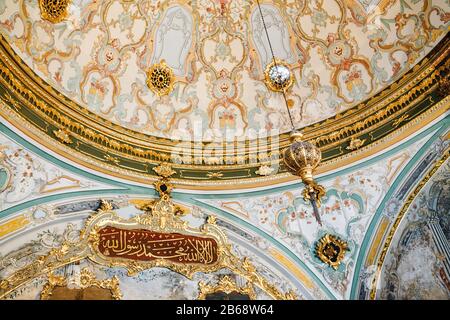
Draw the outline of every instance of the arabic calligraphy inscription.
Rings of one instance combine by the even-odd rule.
[[[218,246],[216,240],[211,238],[186,235],[178,233],[162,233],[141,229],[121,229],[110,226],[106,226],[99,230],[99,238],[98,249],[104,256],[112,258],[120,258],[144,261],[150,261],[158,259],[164,259],[181,264],[201,264],[210,265],[216,263],[218,259]]]

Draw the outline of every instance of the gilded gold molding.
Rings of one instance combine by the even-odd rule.
[[[104,210],[100,210],[89,217],[80,233],[80,239],[74,242],[65,241],[59,248],[53,248],[49,253],[38,258],[0,282],[0,299],[17,288],[35,278],[45,274],[49,274],[54,270],[65,265],[84,259],[88,259],[98,264],[111,267],[124,267],[130,276],[147,269],[155,267],[161,267],[170,269],[191,279],[195,272],[213,272],[225,268],[242,277],[252,284],[257,286],[275,299],[296,299],[296,295],[291,291],[283,293],[261,276],[248,258],[240,259],[233,254],[225,233],[216,225],[214,217],[209,217],[204,225],[197,228],[190,227],[187,221],[182,220],[177,212],[177,206],[173,204],[168,194],[164,194],[159,199],[146,202],[142,207],[146,212],[128,219],[123,219],[104,202]],[[149,231],[153,234],[183,236],[200,239],[212,239],[217,245],[217,249],[214,254],[208,256],[202,251],[202,262],[188,263],[171,256],[166,257],[150,255],[153,259],[135,259],[111,256],[106,250],[101,251],[100,241],[113,251],[119,247],[115,240],[110,241],[102,238],[114,228],[128,230],[124,233]],[[188,252],[177,250],[177,257],[185,256]],[[141,257],[143,252],[139,251],[136,257]],[[120,241],[126,236],[121,232]],[[128,251],[135,249],[133,244]],[[210,248],[205,246],[201,250]],[[145,249],[141,248],[146,256]]]
[[[0,225],[0,238],[2,238],[7,235],[11,233],[21,229],[28,225],[30,222],[26,215],[22,214],[10,220],[8,220]]]
[[[332,171],[375,154],[394,144],[406,139],[426,125],[446,113],[450,106],[450,101],[449,96],[404,125],[398,130],[370,144],[352,152],[333,159],[322,162],[316,171],[317,175]],[[28,122],[0,103],[0,114],[7,118],[12,124],[31,138],[38,141],[46,147],[77,163],[79,163],[88,168],[115,177],[146,184],[153,181],[157,181],[155,177],[149,175],[145,172],[137,172],[124,168],[116,167],[94,159],[81,153],[74,153],[73,149],[65,147],[58,149],[54,149],[54,140],[46,136]],[[199,190],[212,190],[243,189],[259,187],[264,187],[273,184],[292,182],[298,179],[290,174],[284,172],[268,176],[255,178],[249,177],[235,178],[224,181],[193,180],[188,178],[183,177],[183,170],[180,170],[180,178],[171,178],[172,182],[180,189]]]
[[[445,97],[449,94],[450,90],[450,77],[447,77],[440,80],[439,85],[438,92],[440,96]]]
[[[288,258],[281,252],[273,248],[269,248],[268,252],[269,252],[272,257],[276,259],[277,262],[281,264],[291,272],[306,288],[314,290],[319,290],[316,285],[314,281],[297,266]]]
[[[120,290],[118,277],[114,276],[110,279],[100,280],[96,279],[94,274],[87,268],[83,268],[81,271],[80,280],[80,289],[85,289],[91,287],[96,287],[110,290],[112,296],[115,300],[119,300],[122,298],[122,294]],[[63,287],[68,285],[68,281],[65,277],[57,275],[52,272],[48,273],[48,281],[44,286],[41,292],[40,296],[41,300],[48,300],[51,296],[55,287]]]
[[[278,137],[280,142],[277,150],[270,150],[270,139],[262,143],[259,150],[232,144],[226,146],[227,154],[212,162],[209,156],[194,156],[198,149],[204,148],[204,144],[187,143],[185,147],[176,146],[177,141],[149,136],[123,128],[103,119],[66,98],[34,75],[9,46],[1,36],[0,59],[0,84],[6,91],[0,94],[0,114],[26,134],[45,143],[50,149],[90,168],[119,177],[145,183],[154,178],[153,167],[156,163],[169,162],[176,171],[172,181],[178,186],[188,186],[192,189],[212,188],[217,189],[236,188],[237,184],[243,188],[295,180],[281,167],[277,174],[260,176],[257,169],[264,165],[268,166],[280,164],[280,151],[288,145],[288,137],[285,133]],[[405,130],[412,132],[411,123],[415,125],[416,130],[445,112],[449,105],[449,98],[436,103],[431,96],[447,76],[450,64],[450,59],[445,60],[450,50],[445,44],[449,42],[448,36],[443,42],[401,79],[377,95],[354,107],[329,119],[304,128],[305,139],[315,142],[323,154],[323,161],[317,170],[319,174],[368,156],[381,149],[381,142],[388,146],[397,141],[399,136],[405,136]],[[42,131],[64,128],[71,138],[70,150],[62,144],[54,145]],[[28,118],[30,113],[46,123],[45,129],[37,128]],[[354,149],[350,145],[354,139],[366,140],[364,146]],[[386,134],[382,132],[387,125],[392,127]],[[399,122],[399,118],[406,114],[410,117]],[[176,158],[178,152],[188,156]]]
[[[396,231],[402,219],[409,209],[414,200],[422,189],[436,172],[445,162],[450,156],[450,149],[448,149],[444,152],[444,156],[433,165],[433,166],[416,186],[405,201],[389,231],[389,232],[385,240],[377,262],[377,268],[374,276],[372,280],[372,287],[370,291],[370,299],[373,300],[376,298],[377,286],[382,269],[383,264],[387,253],[391,244]]]
[[[243,287],[238,286],[235,281],[233,281],[229,276],[225,276],[220,279],[218,283],[214,285],[207,284],[201,281],[199,283],[199,294],[197,298],[199,300],[205,300],[208,295],[216,293],[221,292],[228,294],[235,292],[239,294],[246,295],[248,296],[250,300],[256,300],[256,295],[251,283],[247,282],[245,286]]]

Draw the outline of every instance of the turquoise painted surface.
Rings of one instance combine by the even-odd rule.
[[[3,168],[0,168],[0,190],[3,190],[6,186],[8,184],[9,178],[9,174],[7,170]]]
[[[412,158],[400,173],[395,180],[384,197],[381,203],[377,209],[370,223],[367,231],[364,237],[358,256],[352,282],[352,287],[350,295],[350,299],[357,299],[358,289],[358,280],[367,252],[373,234],[381,219],[381,214],[383,211],[388,200],[391,199],[394,193],[409,175],[411,171],[427,151],[433,143],[447,131],[450,126],[450,116],[447,116],[438,123],[424,131],[420,136],[425,136],[434,131],[435,132],[430,138],[419,150]]]

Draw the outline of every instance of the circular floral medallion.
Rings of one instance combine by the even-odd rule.
[[[332,42],[328,48],[327,52],[329,61],[332,65],[339,65],[343,63],[343,61],[351,58],[352,52],[350,45],[346,42],[341,40],[337,40],[333,42]]]
[[[166,64],[163,59],[159,64],[156,64],[150,67],[150,68],[147,72],[147,86],[155,93],[160,96],[169,94],[173,89],[174,78],[173,71]]]
[[[100,65],[104,67],[106,71],[111,72],[112,72],[116,71],[120,64],[120,55],[118,50],[112,46],[108,45],[100,49],[97,59],[99,64]]]
[[[58,23],[65,19],[67,15],[67,9],[69,5],[71,0],[39,0],[39,4],[41,12],[41,17],[44,19],[49,21],[53,23]]]
[[[219,73],[220,77],[218,79],[213,82],[213,87],[212,92],[213,96],[217,99],[230,98],[234,98],[236,95],[236,86],[233,82],[229,76],[229,74],[224,70],[223,70]]]
[[[288,65],[284,62],[280,60],[276,59],[266,67],[265,74],[265,82],[267,86],[268,86],[270,90],[275,91],[281,92],[286,91],[292,86],[294,79],[292,75]]]

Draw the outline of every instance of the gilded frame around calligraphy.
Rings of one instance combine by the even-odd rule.
[[[224,232],[217,226],[215,217],[209,216],[206,222],[198,228],[191,228],[187,222],[180,218],[179,207],[173,204],[169,196],[165,194],[159,199],[149,201],[141,206],[146,212],[128,219],[123,219],[114,211],[109,203],[103,202],[99,210],[86,220],[85,227],[81,230],[79,241],[72,242],[66,241],[58,248],[54,248],[47,254],[39,257],[24,267],[0,281],[0,300],[14,290],[37,277],[50,274],[55,270],[63,266],[86,259],[105,266],[126,268],[130,276],[134,275],[141,271],[155,267],[167,268],[191,279],[194,273],[199,272],[210,273],[222,269],[227,269],[235,274],[244,278],[252,285],[256,285],[274,299],[283,300],[293,300],[298,298],[294,291],[281,292],[258,273],[255,267],[247,257],[240,259],[232,253],[230,245]],[[154,232],[171,233],[212,238],[217,242],[217,260],[212,265],[200,264],[188,264],[178,263],[165,259],[158,259],[150,261],[140,261],[125,259],[107,258],[96,249],[99,239],[99,230],[106,226],[114,226],[126,229],[146,229]]]
[[[115,212],[110,211],[93,216],[85,230],[87,236],[87,244],[90,248],[88,258],[96,263],[113,267],[123,267],[127,269],[129,275],[132,276],[143,270],[155,267],[161,267],[170,269],[183,275],[190,279],[197,272],[203,272],[207,273],[216,271],[224,267],[224,261],[228,252],[225,234],[215,225],[207,222],[199,230],[190,227],[180,219],[170,222],[162,228],[157,228],[149,221],[145,224],[142,223],[142,218],[153,219],[149,216],[145,217],[140,216],[130,220],[121,219]],[[180,233],[187,236],[206,237],[214,239],[217,243],[217,259],[214,263],[209,265],[197,263],[193,264],[178,263],[165,259],[157,259],[150,261],[140,261],[123,258],[105,256],[98,250],[99,238],[99,230],[106,226],[119,228],[127,230],[140,229],[159,232],[170,233]]]

